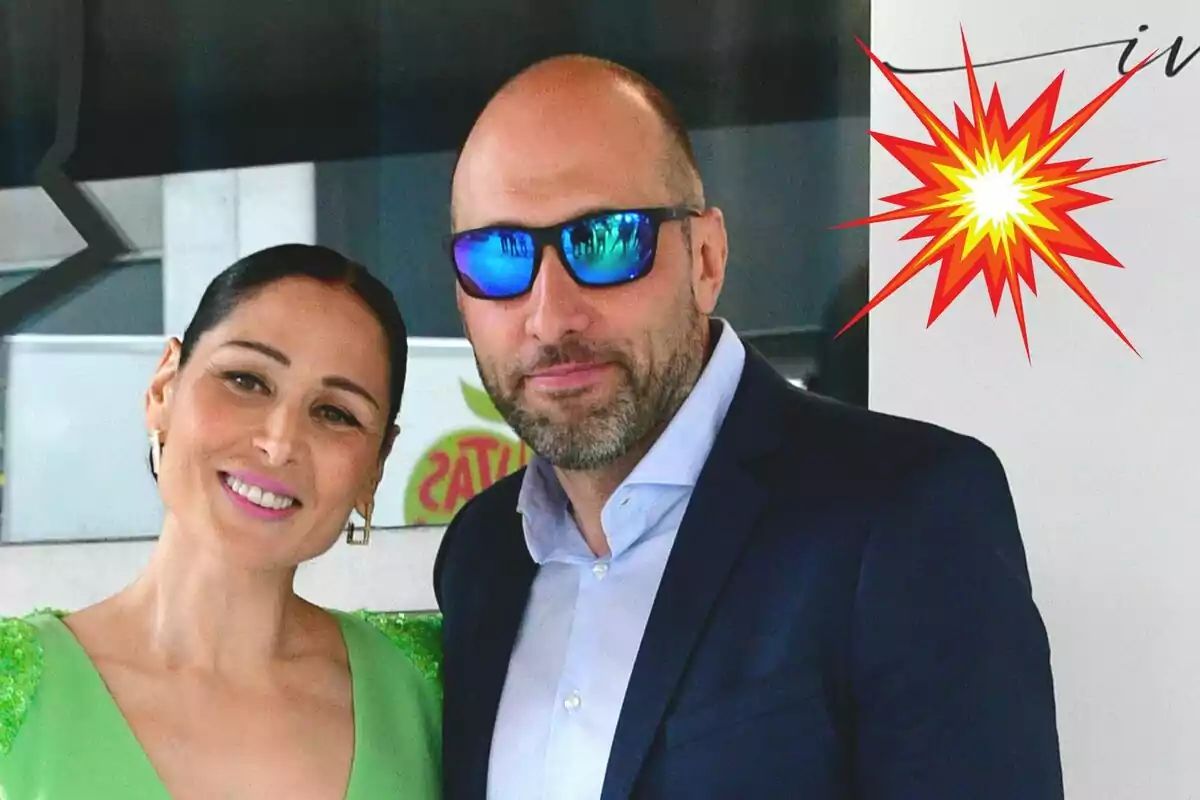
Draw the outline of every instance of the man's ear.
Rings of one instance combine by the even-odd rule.
[[[725,280],[728,249],[727,233],[722,211],[715,207],[708,207],[693,225],[696,251],[693,261],[693,291],[701,314],[710,315],[714,312]]]
[[[181,343],[177,338],[172,337],[168,342],[145,395],[145,422],[148,431],[165,432],[173,399],[175,383],[180,367]]]

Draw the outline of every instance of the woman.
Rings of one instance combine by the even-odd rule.
[[[166,510],[163,528],[149,565],[130,587],[94,606],[63,616],[47,613],[0,621],[0,799],[101,800],[260,798],[373,800],[392,796],[420,800],[440,796],[440,701],[436,675],[440,636],[436,619],[395,615],[351,615],[318,608],[295,595],[293,581],[298,565],[330,549],[356,508],[369,524],[374,494],[391,446],[405,378],[406,330],[391,293],[364,269],[326,248],[290,245],[263,250],[233,265],[210,284],[181,342],[171,339],[145,397],[152,466]]]

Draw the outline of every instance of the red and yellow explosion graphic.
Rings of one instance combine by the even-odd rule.
[[[1079,184],[1157,162],[1150,161],[1084,170],[1090,160],[1050,161],[1123,85],[1153,58],[1153,53],[1056,128],[1052,127],[1063,78],[1061,72],[1015,123],[1008,125],[996,85],[985,109],[964,33],[963,47],[970,98],[970,117],[956,104],[957,136],[860,41],[860,45],[932,136],[932,145],[871,131],[871,135],[923,185],[882,199],[900,208],[835,227],[839,228],[911,218],[923,219],[900,239],[930,239],[840,332],[838,337],[926,267],[938,261],[941,266],[927,326],[932,324],[979,273],[984,275],[995,316],[1005,288],[1009,290],[1028,359],[1030,355],[1020,281],[1036,296],[1032,257],[1034,252],[1137,354],[1136,349],[1066,261],[1068,255],[1120,268],[1121,264],[1070,216],[1071,212],[1110,200],[1075,187]]]

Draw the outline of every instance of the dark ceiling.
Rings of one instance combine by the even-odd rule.
[[[674,99],[691,128],[761,123],[867,113],[869,62],[853,40],[869,36],[869,0],[441,0],[434,2],[380,0],[4,0],[0,14],[0,186],[32,185],[34,168],[53,139],[58,82],[57,13],[82,4],[85,15],[85,72],[77,149],[67,168],[76,181],[259,164],[331,159],[456,148],[487,97],[508,77],[536,59],[560,52],[586,52],[615,59],[646,74]]]

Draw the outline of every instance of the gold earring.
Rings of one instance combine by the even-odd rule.
[[[373,508],[369,506],[364,517],[364,525],[362,529],[363,534],[361,538],[355,538],[355,532],[356,528],[352,519],[348,521],[346,529],[346,541],[348,545],[357,546],[365,546],[369,545],[371,533],[371,519]]]
[[[161,440],[161,434],[159,430],[155,429],[149,434],[151,449],[151,462],[152,470],[155,476],[159,475],[160,469],[162,445]]]

